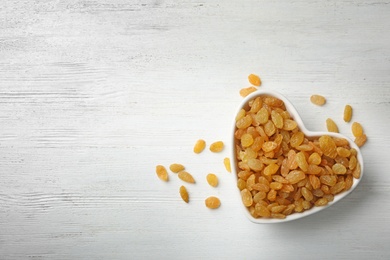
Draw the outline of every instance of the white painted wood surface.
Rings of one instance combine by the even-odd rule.
[[[263,1],[188,1],[82,0],[28,1],[4,0],[0,9],[0,259],[310,259],[390,259],[389,153],[390,149],[389,127],[390,91],[390,1],[328,1]],[[344,200],[324,211],[301,220],[278,225],[255,225],[247,220],[241,210],[233,176],[223,169],[222,159],[229,155],[231,122],[241,98],[238,93],[240,88],[249,86],[246,78],[249,73],[259,73],[264,83],[262,87],[276,90],[287,96],[297,108],[310,130],[325,130],[325,118],[332,117],[338,123],[341,132],[352,138],[349,124],[343,123],[341,115],[345,103],[352,104],[355,113],[353,119],[362,123],[370,140],[362,150],[365,163],[365,175],[359,187]],[[185,206],[178,194],[180,182],[172,173],[168,183],[159,182],[154,171],[157,164],[169,165],[174,162],[183,163],[199,182],[189,187],[191,202]],[[209,143],[216,140],[227,141],[227,147],[220,155],[206,151],[198,156],[192,153],[193,143],[201,137]],[[204,207],[204,199],[210,195],[219,196],[223,204],[219,210],[211,211]],[[328,104],[321,108],[310,105],[309,98],[314,92],[328,97]],[[220,186],[215,189],[206,184],[205,175],[214,171],[220,178]]]

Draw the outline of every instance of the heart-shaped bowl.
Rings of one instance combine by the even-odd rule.
[[[248,208],[243,204],[239,188],[237,186],[237,194],[239,197],[240,203],[247,217],[254,223],[277,223],[286,222],[302,218],[313,214],[323,210],[333,205],[337,202],[344,198],[349,194],[357,187],[363,176],[363,158],[359,147],[349,138],[338,133],[328,132],[314,132],[306,129],[302,120],[296,109],[288,99],[279,93],[269,90],[257,90],[243,99],[237,110],[236,116],[241,109],[249,108],[249,102],[260,96],[268,96],[277,98],[283,101],[286,109],[289,113],[291,117],[297,124],[300,131],[304,133],[305,137],[309,139],[319,137],[325,135],[337,138],[345,138],[349,143],[350,148],[354,148],[357,152],[356,157],[361,169],[360,178],[353,178],[353,183],[350,189],[335,195],[333,201],[323,206],[314,206],[311,208],[302,212],[294,212],[284,218],[256,218],[251,215]],[[239,170],[236,147],[237,140],[235,139],[236,125],[235,117],[232,129],[232,152],[231,156],[232,160],[232,170],[237,182],[239,178],[237,174]]]

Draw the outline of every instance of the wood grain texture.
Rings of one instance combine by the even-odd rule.
[[[268,259],[298,258],[303,259],[390,259],[390,228],[385,224],[390,221],[388,160],[390,151],[390,138],[388,134],[390,102],[390,33],[390,2],[361,0],[349,1],[257,1],[165,1],[85,0],[27,1],[6,0],[0,8],[0,258],[5,259]],[[279,225],[255,225],[245,219],[236,190],[234,177],[223,169],[223,158],[229,155],[232,121],[241,98],[238,93],[239,89],[248,86],[247,78],[248,73],[259,73],[264,83],[262,87],[276,90],[287,96],[300,113],[309,130],[325,130],[325,118],[332,117],[345,135],[351,137],[350,125],[341,121],[344,104],[351,104],[354,109],[353,120],[362,124],[370,140],[362,150],[365,163],[365,175],[359,187],[342,201],[322,212],[304,219]],[[154,171],[156,164],[168,165],[175,162],[182,163],[197,180],[197,185],[188,185],[191,202],[186,206],[179,196],[180,180],[172,173],[168,183],[159,182]],[[226,141],[227,147],[220,155],[208,151],[196,156],[192,151],[193,144],[201,137],[209,143],[218,140]],[[204,207],[204,199],[212,194],[221,198],[221,209],[212,212]],[[313,107],[308,98],[315,93],[325,95],[329,101],[325,107]],[[219,188],[208,187],[205,176],[212,171],[221,179]]]

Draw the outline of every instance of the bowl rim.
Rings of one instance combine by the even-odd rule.
[[[259,96],[271,96],[282,100],[291,116],[297,123],[299,128],[306,136],[311,137],[326,135],[339,138],[343,138],[349,141],[350,147],[357,150],[357,158],[361,168],[361,174],[359,179],[354,179],[352,187],[348,190],[334,196],[334,200],[326,205],[318,207],[316,206],[308,210],[306,210],[300,213],[295,213],[287,216],[283,219],[261,218],[254,218],[249,212],[246,206],[242,203],[240,191],[236,186],[237,193],[239,197],[239,201],[248,219],[254,223],[259,224],[266,224],[287,222],[303,218],[321,211],[333,205],[347,196],[358,186],[364,175],[364,166],[363,157],[359,147],[348,137],[338,133],[322,131],[311,131],[306,128],[297,110],[289,100],[283,95],[276,91],[263,89],[259,89],[245,97],[237,108],[236,112],[233,119],[231,138],[232,146],[231,152],[232,164],[232,173],[237,183],[238,178],[237,171],[235,139],[234,134],[236,130],[235,117],[239,111],[247,105],[249,101]]]

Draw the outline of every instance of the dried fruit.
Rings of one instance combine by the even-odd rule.
[[[262,170],[264,166],[262,162],[258,159],[252,158],[247,161],[247,163],[248,165],[251,170],[256,171],[258,172]]]
[[[262,147],[263,151],[265,152],[269,152],[277,148],[278,144],[277,146],[277,143],[270,141],[266,142],[265,142]]]
[[[311,191],[305,187],[302,187],[301,192],[303,197],[304,197],[306,201],[311,201],[313,199],[313,195]]]
[[[352,175],[355,179],[359,179],[361,174],[361,167],[360,163],[357,163],[355,168],[352,173]]]
[[[222,151],[224,147],[224,143],[221,141],[217,141],[213,143],[210,146],[210,151],[216,153],[220,152]]]
[[[345,174],[347,171],[346,167],[343,165],[339,163],[337,163],[333,165],[332,168],[333,172],[336,174]]]
[[[353,122],[351,129],[352,127],[352,134],[356,137],[360,137],[362,136],[364,132],[363,133],[363,129],[360,123],[356,122]]]
[[[257,113],[262,106],[262,99],[259,97],[257,97],[250,105],[250,111],[248,112],[253,113]]]
[[[330,192],[333,194],[337,194],[341,192],[345,187],[345,183],[346,182],[342,181],[335,184],[335,185],[330,188]]]
[[[316,152],[312,153],[309,157],[308,162],[310,164],[319,165],[321,162],[321,156],[317,153]]]
[[[187,182],[188,183],[195,183],[195,180],[191,174],[186,171],[182,171],[178,173],[178,177],[183,181]]]
[[[273,123],[276,127],[277,128],[279,129],[283,128],[283,123],[284,125],[283,118],[279,113],[274,110],[272,110],[271,113],[271,118]]]
[[[273,121],[268,120],[270,121],[267,121],[264,125],[264,130],[267,136],[270,137],[276,132],[276,128],[273,122]]]
[[[250,94],[257,90],[257,88],[252,86],[251,87],[243,88],[239,91],[241,92],[239,92],[242,97],[245,97]]]
[[[177,173],[184,170],[186,168],[181,164],[174,163],[173,165],[172,163],[169,167],[172,172]]]
[[[311,175],[318,175],[322,172],[322,168],[320,166],[313,164],[309,164],[308,167],[307,173]]]
[[[219,199],[219,198],[213,196],[209,196],[211,197],[206,198],[205,203],[206,207],[212,209],[216,209],[220,207],[221,203]]]
[[[268,121],[269,117],[269,113],[267,109],[264,107],[262,107],[257,113],[255,117],[256,122],[259,124],[264,124]]]
[[[248,147],[252,145],[254,141],[254,140],[251,134],[246,133],[241,136],[241,145],[244,147]]]
[[[268,192],[267,197],[267,199],[272,202],[273,201],[277,200],[276,199],[277,191],[276,191],[272,189]]]
[[[224,159],[224,163],[225,169],[229,172],[231,172],[231,168],[230,159],[226,157]]]
[[[290,145],[295,148],[296,147],[297,147],[302,144],[302,143],[304,139],[304,135],[301,131],[295,133],[291,136],[290,141]]]
[[[168,181],[169,177],[168,178],[168,173],[165,167],[161,165],[157,165],[156,168],[156,173],[158,177],[159,178],[164,181]]]
[[[290,131],[295,130],[293,129],[297,128],[297,123],[293,120],[289,119],[285,119],[284,122],[283,126],[283,130]]]
[[[346,105],[344,109],[344,114],[343,118],[345,122],[350,122],[350,121],[352,117],[352,107],[350,105]]]
[[[350,150],[343,147],[337,147],[337,154],[340,156],[345,158],[350,157],[351,153]]]
[[[200,139],[195,143],[193,150],[195,154],[196,153],[199,154],[200,153],[204,150],[206,146],[206,142],[204,140]]]
[[[356,137],[354,141],[356,145],[359,145],[357,146],[361,147],[366,143],[367,139],[367,138],[366,134],[361,135],[363,136]]]
[[[269,176],[274,174],[278,171],[279,167],[280,166],[274,163],[272,163],[270,164],[264,168],[264,172],[263,170],[264,175]]]
[[[243,189],[241,192],[241,196],[243,204],[247,207],[251,206],[253,203],[253,199],[252,195],[248,189]]]
[[[324,105],[326,102],[326,101],[325,97],[324,97],[320,95],[313,95],[310,97],[310,101],[314,104],[320,106]]]
[[[249,115],[247,115],[243,117],[236,121],[236,127],[239,129],[241,129],[249,127],[252,123],[252,117]]]
[[[213,187],[217,187],[218,185],[218,178],[215,174],[211,173],[209,173],[206,177],[208,184]]]
[[[326,121],[326,124],[328,132],[332,132],[339,133],[338,127],[337,126],[335,122],[330,118],[329,117]]]
[[[329,186],[333,186],[335,185],[337,181],[337,177],[334,175],[321,175],[320,177],[320,181],[321,183],[326,185]]]
[[[253,85],[256,86],[260,86],[261,84],[261,80],[259,76],[254,74],[250,74],[248,77],[249,82]]]
[[[318,199],[315,203],[315,206],[324,206],[328,204],[328,200],[327,199],[323,197],[323,198]]]
[[[285,178],[292,184],[298,183],[300,181],[304,179],[305,179],[306,176],[304,172],[299,170],[292,170],[294,171],[290,171],[288,175]]]
[[[296,161],[298,165],[298,166],[303,172],[307,172],[308,170],[308,162],[307,164],[306,158],[303,152],[298,152],[296,155]]]
[[[283,186],[283,184],[278,182],[274,182],[270,183],[270,188],[274,190],[280,190]]]
[[[262,205],[259,203],[258,202],[255,206],[255,211],[258,216],[262,217],[266,217],[266,218],[271,216],[271,212],[268,209],[268,208],[263,205]]]
[[[187,204],[189,201],[189,195],[187,190],[185,186],[181,186],[179,190],[180,195],[184,202],[185,201]]]
[[[317,176],[313,175],[309,175],[309,181],[312,186],[312,188],[313,190],[318,189],[320,188],[321,184],[320,180]]]
[[[325,155],[331,158],[335,158],[337,155],[337,147],[333,139],[329,136],[328,136],[324,135],[326,136],[321,136],[319,139],[319,144],[321,149],[324,154]]]

